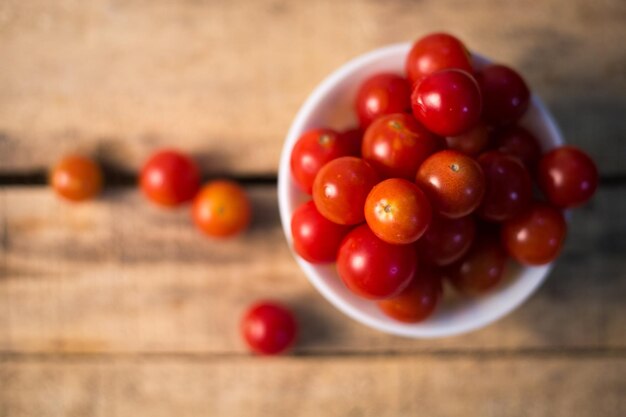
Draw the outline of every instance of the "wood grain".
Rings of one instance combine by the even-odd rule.
[[[566,250],[546,283],[526,305],[496,324],[472,334],[439,340],[415,341],[380,334],[350,320],[333,308],[310,286],[290,254],[279,223],[274,187],[251,187],[250,191],[257,215],[253,228],[242,238],[224,242],[211,241],[199,235],[191,226],[187,210],[172,212],[152,208],[135,190],[116,190],[95,203],[74,206],[57,200],[48,190],[35,188],[13,188],[0,191],[0,224],[4,224],[0,268],[0,352],[180,352],[210,354],[243,353],[236,325],[245,306],[257,298],[275,298],[294,306],[303,325],[298,353],[404,352],[488,350],[509,351],[572,349],[609,349],[626,347],[626,272],[622,255],[626,252],[626,201],[623,187],[602,189],[590,205],[574,213]]]
[[[625,389],[626,360],[622,358],[509,358],[373,357],[322,358],[262,360],[254,358],[193,360],[185,361],[129,359],[5,360],[0,362],[0,378],[3,384],[0,394],[0,415],[20,417],[170,416],[174,413],[180,417],[205,415],[226,416],[347,416],[376,417],[417,415],[438,416],[531,417],[586,416],[621,417],[626,413]]]
[[[78,151],[92,154],[122,170],[135,171],[150,152],[158,147],[175,145],[196,155],[207,173],[275,174],[282,142],[297,109],[317,83],[338,66],[361,53],[391,43],[411,40],[427,32],[444,29],[460,35],[471,48],[519,68],[535,90],[548,101],[570,142],[587,148],[597,159],[605,175],[624,174],[626,123],[626,50],[622,47],[626,34],[626,3],[620,0],[519,2],[439,0],[381,2],[320,0],[312,3],[279,0],[210,2],[150,0],[119,1],[109,0],[86,1],[4,0],[0,8],[0,173],[28,172],[47,168],[64,153]]]

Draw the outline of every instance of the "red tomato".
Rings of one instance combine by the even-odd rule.
[[[529,170],[533,171],[537,164],[541,156],[541,149],[538,140],[526,129],[518,125],[514,125],[495,132],[493,139],[493,145],[495,149],[504,153],[512,155],[520,159]]]
[[[518,158],[498,151],[491,151],[481,155],[478,159],[484,173],[486,182],[486,191],[482,202],[477,211],[480,217],[489,221],[500,222],[510,219],[523,211],[532,201],[532,181],[527,169]]]
[[[56,165],[51,173],[49,181],[51,186],[58,195],[68,200],[77,202],[93,198],[100,193],[102,189],[103,177],[102,172],[98,164],[92,160],[82,156],[72,155],[64,158]]]
[[[479,71],[477,77],[482,94],[483,102],[483,114],[486,121],[492,125],[502,125],[512,123],[519,119],[526,111],[529,106],[530,100],[530,91],[527,85],[523,79],[517,72],[510,68],[503,65],[490,65]]]
[[[242,319],[241,326],[241,331],[244,338],[251,349],[257,353],[264,355],[273,355],[282,353],[292,346],[295,341],[297,334],[297,322],[292,312],[287,308],[277,303],[269,301],[255,303],[249,308]]]
[[[351,139],[347,141],[340,137],[340,134],[330,129],[313,129],[303,134],[295,144],[291,154],[290,164],[293,177],[297,185],[308,194],[312,194],[312,188],[315,177],[319,171],[327,162],[340,157],[350,155],[354,152],[354,144],[350,142]]]
[[[234,182],[225,180],[216,180],[205,185],[197,195],[193,202],[192,213],[193,219],[197,227],[207,235],[214,237],[229,237],[238,234],[248,227],[251,217],[251,204],[245,191],[241,186]]]
[[[482,170],[477,161],[456,151],[444,150],[432,155],[421,165],[416,178],[417,183],[429,198],[435,212],[449,218],[457,218],[466,216],[474,211],[480,204],[485,192],[485,178]]]
[[[471,73],[473,71],[469,54],[466,48],[460,40],[453,36],[445,33],[434,33],[420,39],[414,43],[407,57],[405,65],[406,73],[413,86],[424,77],[440,70],[454,68],[466,71]]]
[[[427,263],[440,266],[450,265],[467,253],[473,243],[476,232],[476,225],[473,217],[469,216],[463,217],[456,219],[451,219],[435,216],[426,232],[418,242],[418,252],[420,259]]]
[[[351,225],[360,223],[364,221],[364,206],[366,198],[372,188],[379,180],[377,173],[366,161],[355,157],[341,157],[328,163],[319,171],[313,186],[313,199],[318,210],[327,219],[339,224]]]
[[[579,206],[590,200],[598,186],[598,171],[592,159],[584,151],[572,146],[564,146],[555,149],[544,155],[539,163],[537,180],[540,188],[552,204],[562,208],[569,208]]]
[[[378,301],[378,307],[387,315],[401,322],[412,323],[423,321],[433,313],[439,302],[443,294],[441,279],[438,273],[433,270],[420,268],[407,288],[397,296],[386,300]]]
[[[309,201],[298,208],[294,213],[291,222],[291,230],[293,238],[293,243],[295,251],[303,258],[309,262],[314,263],[322,263],[335,262],[338,250],[342,240],[351,228],[337,224],[330,221],[321,215],[314,205],[313,201]]]
[[[489,142],[489,131],[487,126],[484,122],[480,122],[475,126],[466,132],[459,135],[446,137],[446,143],[448,148],[462,153],[466,155],[475,157],[483,151],[487,146]]]
[[[380,239],[371,231],[367,225],[361,225],[350,232],[345,238],[340,247],[337,262],[338,273],[345,285],[353,292],[362,297],[378,300],[392,297],[401,293],[409,284],[415,273],[417,266],[417,262],[414,245],[394,245],[387,243]]]
[[[364,136],[362,147],[362,156],[385,178],[398,177],[413,180],[420,165],[430,155],[443,147],[441,139],[428,131],[409,114],[396,114],[381,117],[371,124]]]
[[[357,93],[355,104],[356,112],[362,128],[366,128],[378,117],[385,115],[410,111],[411,106],[410,101],[411,90],[409,82],[404,78],[395,74],[387,73],[381,73],[368,78],[360,87]]]
[[[200,184],[200,172],[198,167],[193,160],[186,155],[174,150],[161,150],[150,157],[141,170],[140,179],[140,187],[148,199],[157,204],[164,206],[173,207],[192,200],[198,191]]]
[[[367,197],[365,204],[365,216],[367,223],[376,236],[388,243],[395,244],[408,244],[414,242],[422,236],[431,222],[432,212],[430,204],[424,193],[417,185],[404,179],[392,178],[381,182],[374,187]]]
[[[531,265],[542,265],[553,261],[559,254],[566,236],[567,228],[562,212],[557,209],[542,203],[535,203],[532,207],[520,215],[504,223],[501,232],[502,241],[509,255],[522,264]]]
[[[462,134],[474,127],[480,120],[482,105],[481,94],[476,80],[467,72],[454,69],[449,69],[434,73],[424,78],[414,89],[411,99],[413,114],[429,130],[441,136],[454,136]]]
[[[460,261],[446,268],[447,276],[452,284],[458,291],[468,294],[477,294],[484,293],[494,288],[502,281],[507,257],[505,250],[503,249],[497,236],[490,234],[481,234],[469,251]]]

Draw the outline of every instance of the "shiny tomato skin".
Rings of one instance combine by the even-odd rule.
[[[356,294],[367,299],[378,300],[389,298],[400,294],[409,284],[415,273],[417,266],[417,259],[414,245],[393,245],[385,242],[377,237],[366,224],[354,228],[344,239],[340,247],[337,262],[337,267],[339,275],[346,287]]]
[[[480,120],[482,105],[481,93],[477,83],[473,76],[467,72],[454,69],[447,69],[432,74],[426,77],[415,86],[411,98],[412,109],[415,117],[430,131],[441,136],[454,136],[462,134],[475,126]]]
[[[502,129],[498,129],[493,135],[493,149],[519,158],[528,169],[533,172],[538,163],[541,156],[541,150],[538,139],[526,129],[518,125],[514,125]]]
[[[311,194],[314,180],[318,172],[326,163],[337,158],[344,156],[352,155],[354,151],[354,146],[350,141],[350,137],[347,142],[337,131],[322,128],[310,130],[304,133],[297,141],[292,150],[290,162],[292,175],[295,182],[302,191]]]
[[[458,218],[466,216],[473,212],[482,201],[485,191],[485,178],[481,167],[474,159],[455,151],[449,150],[443,150],[432,155],[419,167],[416,182],[429,198],[434,211],[445,217],[452,218]]]
[[[597,168],[590,156],[583,151],[573,146],[562,146],[551,151],[544,155],[539,162],[537,180],[540,188],[551,204],[563,208],[571,208],[579,206],[589,201],[597,189],[599,177]]]
[[[507,259],[507,255],[499,240],[497,235],[481,233],[466,255],[459,261],[447,267],[446,268],[446,275],[450,282],[459,292],[470,295],[474,295],[486,293],[495,287],[502,281],[504,274]]]
[[[454,68],[466,71],[472,73],[471,57],[467,49],[461,41],[452,35],[444,33],[433,33],[418,40],[414,43],[405,61],[405,70],[410,81],[413,85],[418,82],[424,77],[440,70]]]
[[[536,203],[520,215],[504,223],[501,230],[502,243],[510,256],[519,262],[526,265],[543,265],[553,261],[559,255],[567,233],[567,226],[561,211],[544,203]]]
[[[510,219],[520,213],[529,206],[532,200],[532,179],[527,169],[518,158],[498,151],[490,151],[481,155],[478,159],[484,173],[486,182],[486,191],[482,202],[477,211],[478,215],[487,221],[500,222]]]
[[[441,299],[443,291],[440,274],[436,271],[432,269],[420,267],[416,273],[414,278],[408,286],[397,296],[377,302],[378,307],[388,316],[396,320],[407,323],[414,323],[422,321],[432,315]]]
[[[245,313],[241,321],[241,332],[244,339],[252,351],[262,355],[275,355],[280,354],[288,350],[294,343],[297,337],[298,325],[294,315],[288,308],[278,303],[271,301],[261,301],[251,306]]]
[[[327,219],[338,224],[351,225],[360,223],[364,221],[364,206],[366,198],[370,191],[379,181],[379,176],[371,165],[362,159],[354,157],[341,157],[330,162],[323,166],[316,177],[313,187],[313,200],[318,211]]]
[[[411,107],[410,99],[411,89],[408,80],[398,75],[390,73],[380,73],[372,76],[363,82],[358,91],[355,101],[355,109],[362,128],[365,129],[377,118],[385,115],[410,111]]]
[[[414,183],[404,179],[396,178],[391,178],[378,183],[370,192],[365,203],[365,218],[371,230],[379,238],[388,243],[395,244],[409,244],[414,242],[422,236],[431,223],[432,211],[429,201],[423,191]]]
[[[486,149],[489,143],[489,131],[487,126],[484,122],[480,122],[469,130],[457,136],[449,136],[445,138],[446,143],[449,149],[474,157],[478,155],[485,149]]]
[[[292,217],[291,224],[291,228],[294,249],[299,256],[311,263],[325,263],[336,262],[337,254],[341,242],[350,229],[349,227],[334,223],[322,216],[316,208],[313,201],[309,201],[297,208]]]
[[[211,237],[224,238],[233,236],[242,232],[248,227],[251,219],[251,203],[244,189],[235,182],[227,180],[215,180],[206,184],[198,193],[193,202],[192,215],[194,222],[200,231]]]
[[[92,199],[101,192],[103,183],[103,176],[101,168],[96,162],[89,158],[77,155],[69,155],[62,159],[53,169],[50,175],[49,182],[56,194],[67,200],[77,202]]]
[[[176,150],[166,149],[157,152],[150,157],[143,166],[140,175],[140,186],[145,196],[152,202],[165,207],[175,207],[192,200],[195,196],[199,189],[201,180],[200,171],[196,163],[188,156]]]
[[[524,79],[514,70],[506,66],[494,64],[481,69],[477,74],[477,79],[481,90],[483,101],[483,116],[488,123],[494,126],[510,124],[521,118],[528,108],[530,103],[530,91]]]
[[[426,129],[409,114],[394,114],[381,117],[371,124],[365,133],[362,145],[362,157],[371,164],[383,178],[402,178],[413,180],[420,165],[430,155],[444,147],[441,139]]]
[[[470,248],[474,240],[476,233],[476,223],[472,216],[467,216],[455,219],[450,219],[438,216],[434,216],[429,227],[417,244],[419,257],[425,263],[433,265],[442,266],[450,265],[458,260],[465,255]]]

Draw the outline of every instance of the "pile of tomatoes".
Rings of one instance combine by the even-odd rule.
[[[436,33],[415,41],[406,59],[406,77],[390,73],[375,74],[363,82],[358,91],[354,105],[360,126],[343,132],[323,127],[304,132],[292,149],[291,172],[295,183],[313,198],[294,211],[291,223],[294,250],[310,263],[336,263],[339,276],[353,293],[376,302],[384,313],[402,322],[419,322],[433,313],[442,296],[442,283],[445,279],[462,294],[480,294],[493,289],[502,281],[506,262],[509,257],[524,265],[541,265],[553,261],[560,252],[567,230],[562,210],[581,205],[591,198],[598,184],[598,172],[591,158],[577,147],[564,146],[543,153],[536,137],[518,123],[530,105],[531,93],[525,81],[514,69],[498,64],[475,68],[467,49],[460,40],[448,34]]]

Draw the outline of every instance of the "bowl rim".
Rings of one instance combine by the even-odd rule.
[[[355,71],[385,56],[408,53],[412,43],[404,42],[382,47],[363,54],[352,59],[326,76],[314,89],[301,106],[289,129],[282,147],[278,176],[278,200],[281,223],[290,251],[310,283],[336,308],[349,317],[367,326],[386,333],[405,337],[425,339],[451,336],[469,332],[486,326],[502,318],[517,308],[529,298],[545,280],[555,262],[537,267],[521,266],[525,270],[534,269],[536,278],[526,286],[524,292],[519,292],[508,298],[506,303],[497,303],[497,309],[490,310],[490,314],[484,314],[473,320],[467,320],[453,327],[436,327],[424,329],[411,324],[399,322],[390,323],[381,321],[348,303],[325,282],[315,268],[334,267],[334,263],[323,265],[312,265],[296,254],[293,249],[291,233],[291,215],[294,209],[290,201],[290,158],[291,150],[304,129],[309,117],[319,104],[338,84]],[[533,94],[531,98],[531,107],[535,107],[544,120],[543,126],[548,132],[554,147],[564,143],[562,134],[553,117],[539,97]],[[485,62],[491,62],[480,54],[472,53],[473,58]]]

